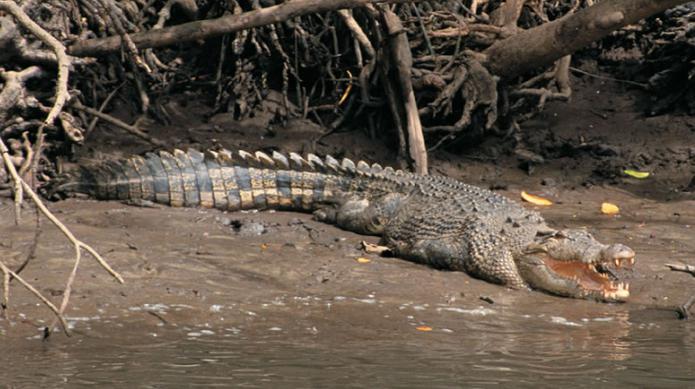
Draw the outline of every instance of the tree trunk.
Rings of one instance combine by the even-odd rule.
[[[559,19],[519,33],[508,38],[497,42],[484,51],[487,58],[484,64],[492,74],[505,78],[512,78],[526,73],[538,68],[545,67],[564,56],[572,53],[604,37],[614,30],[689,1],[687,0],[604,0],[594,5]]]

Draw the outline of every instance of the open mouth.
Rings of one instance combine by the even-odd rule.
[[[634,255],[630,256],[617,256],[609,260],[598,265],[576,261],[572,261],[558,260],[547,256],[543,259],[544,263],[558,275],[564,278],[573,280],[579,284],[585,290],[601,296],[607,300],[626,300],[630,295],[629,289],[631,285],[627,282],[620,281],[608,270],[607,265],[613,265],[617,268],[625,267],[630,268],[634,265]]]

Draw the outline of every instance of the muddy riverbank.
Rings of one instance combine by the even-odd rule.
[[[75,336],[65,339],[59,332],[42,344],[40,331],[53,317],[18,285],[12,284],[9,320],[0,319],[4,383],[23,383],[128,383],[154,381],[167,386],[187,377],[193,383],[225,385],[231,383],[321,385],[417,383],[445,386],[457,383],[537,382],[538,374],[550,381],[573,376],[578,384],[595,382],[645,384],[644,378],[658,371],[652,386],[679,385],[694,376],[688,369],[695,357],[695,333],[692,322],[678,321],[673,309],[695,293],[695,277],[668,270],[664,263],[695,264],[695,196],[685,190],[695,171],[695,118],[674,116],[647,118],[631,109],[634,97],[615,85],[577,78],[574,105],[553,105],[526,126],[529,147],[547,160],[528,169],[526,162],[502,151],[493,140],[460,153],[432,152],[432,173],[450,175],[469,183],[491,188],[517,200],[522,189],[554,200],[555,204],[540,211],[556,227],[586,227],[603,242],[623,242],[637,251],[637,262],[631,274],[631,298],[627,304],[608,304],[554,297],[536,292],[513,291],[454,272],[438,271],[395,258],[383,258],[360,251],[359,241],[377,242],[376,238],[360,236],[313,220],[310,215],[280,212],[227,213],[214,210],[131,207],[120,203],[73,199],[50,204],[51,208],[81,240],[93,245],[127,281],[119,286],[88,257],[82,263],[67,315]],[[275,145],[285,151],[301,151],[310,147],[303,139],[320,134],[321,129],[301,123],[270,133],[243,126],[231,131],[224,116],[203,124],[192,114],[175,126],[150,130],[161,138],[185,139],[185,143],[201,147],[218,142],[230,148],[256,149]],[[57,230],[44,221],[36,256],[22,274],[53,299],[59,299],[71,267],[72,249]],[[0,250],[6,263],[17,264],[24,258],[34,235],[34,224],[29,211],[20,226],[12,226],[12,200],[0,198]],[[317,153],[345,154],[389,164],[394,162],[388,147],[357,132],[328,135],[317,144]],[[85,146],[84,154],[142,151],[148,146],[131,142],[116,133],[97,137],[108,141]],[[623,167],[649,171],[653,174],[643,181],[622,175]],[[604,200],[618,205],[622,211],[616,216],[602,215],[599,207]],[[597,106],[596,93],[608,96]]]

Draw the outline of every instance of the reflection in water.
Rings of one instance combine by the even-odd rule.
[[[442,322],[455,323],[451,329],[420,333],[391,333],[360,337],[344,336],[328,331],[312,334],[297,330],[241,331],[237,328],[218,328],[193,336],[185,337],[191,331],[178,328],[160,329],[156,336],[136,327],[113,334],[113,329],[94,330],[100,338],[85,335],[45,345],[34,340],[2,345],[11,349],[12,353],[3,352],[1,381],[11,386],[98,385],[153,387],[191,386],[346,386],[385,387],[404,386],[449,387],[453,385],[482,386],[505,383],[520,386],[550,385],[562,382],[577,387],[627,384],[643,387],[684,387],[694,379],[695,335],[693,323],[668,320],[646,322],[632,320],[629,312],[613,312],[609,315],[571,320],[559,315],[512,316],[493,309],[440,310]]]

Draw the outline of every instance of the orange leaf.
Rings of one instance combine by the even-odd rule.
[[[339,106],[343,104],[347,99],[351,91],[352,87],[352,75],[351,73],[348,69],[347,72],[349,80],[349,83],[346,89],[336,105]]]
[[[553,202],[545,198],[530,194],[522,190],[521,195],[522,199],[530,203],[537,205],[544,206],[548,206],[553,204]]]
[[[603,202],[601,206],[601,212],[604,214],[609,215],[613,215],[617,214],[621,211],[620,210],[618,206],[614,204],[606,202]]]
[[[429,332],[433,330],[432,327],[423,325],[421,326],[416,327],[416,330],[424,332]]]
[[[362,257],[359,257],[355,259],[357,262],[363,264],[370,263],[371,261],[370,259]]]

